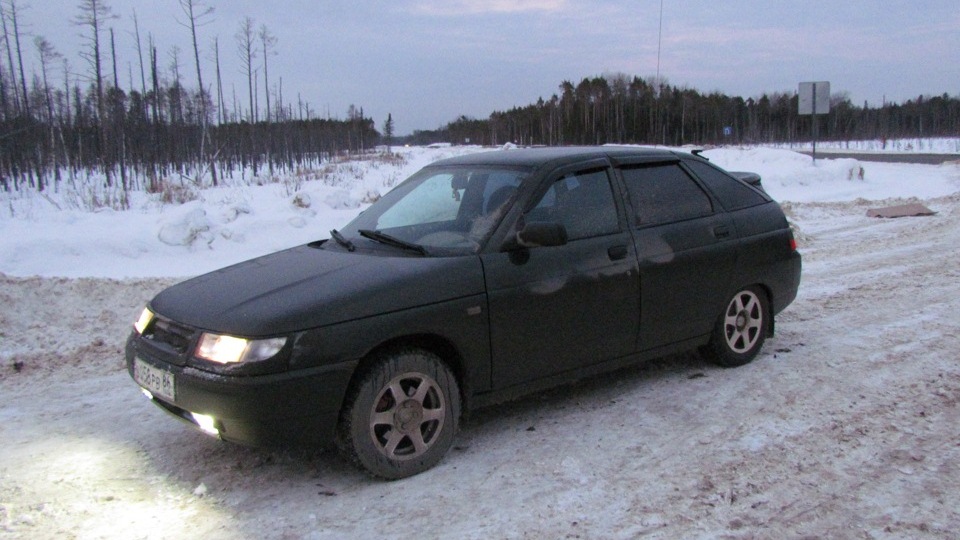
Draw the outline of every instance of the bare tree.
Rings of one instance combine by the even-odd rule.
[[[61,126],[58,130],[62,155],[62,163],[66,166],[70,180],[72,185],[75,185],[75,168],[70,165],[71,156],[67,149],[67,145],[63,135],[64,127],[72,124],[73,120],[70,105],[70,78],[71,68],[68,60],[64,57],[62,67],[63,71],[64,97],[64,104],[63,109],[60,113],[59,125]]]
[[[255,46],[254,48],[255,39],[253,21],[250,17],[245,17],[235,35],[237,46],[237,51],[242,64],[241,68],[244,75],[246,75],[248,83],[249,113],[248,120],[252,123],[256,123],[256,111],[254,105],[254,87],[253,83],[255,70],[253,63],[256,56]]]
[[[181,8],[187,18],[186,22],[180,24],[190,29],[198,86],[198,111],[202,132],[200,146],[200,160],[207,163],[207,150],[210,140],[208,128],[209,116],[207,106],[208,102],[206,89],[203,83],[197,36],[197,27],[208,23],[215,8],[206,5],[200,0],[179,0]],[[212,177],[212,185],[217,186],[216,166],[211,159],[209,166]]]
[[[201,118],[201,122],[205,125],[207,120],[206,99],[205,97],[206,89],[203,83],[202,74],[197,36],[197,28],[210,22],[210,18],[214,12],[214,8],[206,5],[200,0],[179,0],[180,7],[188,20],[179,23],[190,30],[193,53],[195,63],[200,102],[199,107]]]
[[[11,33],[8,27],[8,12],[10,9],[5,2],[0,2],[0,25],[2,25],[3,35],[7,56],[11,83],[14,91],[14,104],[15,114],[19,113],[22,105],[20,88],[17,84],[16,69],[13,57],[14,48],[11,42]]]
[[[174,44],[169,53],[169,57],[170,61],[169,68],[173,81],[170,89],[169,104],[170,109],[169,116],[171,124],[180,124],[184,122],[183,107],[183,88],[181,83],[180,70],[180,48]]]
[[[80,14],[73,19],[74,24],[87,28],[88,33],[84,38],[88,49],[79,54],[89,62],[91,68],[96,90],[96,99],[101,150],[100,155],[102,160],[106,147],[106,137],[103,123],[105,119],[104,108],[104,98],[101,55],[99,33],[105,21],[114,17],[109,7],[101,0],[80,0]],[[112,181],[109,166],[104,163],[107,185],[112,185]]]
[[[7,90],[6,73],[0,61],[0,120],[5,120],[13,115],[8,101]],[[0,45],[5,45],[9,42],[6,26],[6,18],[2,3],[0,3],[0,22],[2,22],[0,28],[3,32],[3,39],[0,43]],[[4,181],[0,187],[6,188],[8,186]],[[8,52],[10,48],[4,47]],[[14,104],[14,109],[17,107]]]
[[[92,76],[96,86],[98,115],[103,119],[104,99],[102,69],[102,61],[100,39],[100,29],[107,19],[115,18],[109,7],[101,0],[80,0],[80,6],[81,13],[73,19],[74,24],[87,28],[89,33],[84,37],[88,50],[80,52],[81,57],[87,60],[93,71]]]
[[[46,39],[40,36],[34,37],[34,42],[40,61],[41,73],[43,88],[43,92],[47,111],[47,121],[52,124],[54,120],[54,114],[52,96],[48,76],[48,70],[51,62],[62,57]]]
[[[159,84],[157,53],[157,49],[152,34],[148,34],[148,51],[150,60],[151,83],[153,96],[151,101],[152,117],[153,125],[157,127],[160,123],[160,110],[161,106]]]
[[[225,115],[225,106],[223,94],[221,71],[220,65],[219,42],[218,38],[215,36],[213,51],[214,56],[217,85],[217,97],[218,119],[218,124],[223,124]]]
[[[138,20],[135,9],[132,16],[134,27],[134,35],[136,43],[136,48],[139,62],[141,82],[141,90],[144,97],[146,96],[147,91],[142,48]]]
[[[49,141],[48,160],[52,162],[55,178],[55,187],[60,183],[60,166],[56,149],[57,144],[57,133],[56,128],[59,124],[55,121],[52,94],[49,83],[48,70],[50,63],[62,57],[44,37],[36,36],[34,41],[40,61],[44,100],[46,104],[46,112]]]
[[[117,64],[116,55],[115,38],[114,29],[109,27],[110,43],[110,51],[112,64],[113,82],[113,86],[116,90],[120,88],[119,84]]]
[[[109,91],[110,117],[113,135],[119,146],[116,150],[116,160],[119,166],[121,179],[122,195],[120,202],[123,208],[128,208],[129,202],[127,196],[128,186],[125,161],[126,153],[126,143],[125,112],[123,104],[123,95],[119,85],[114,31],[112,27],[109,29],[112,66],[113,70],[113,88]]]
[[[271,120],[270,93],[269,90],[268,64],[268,56],[277,54],[273,49],[277,42],[277,38],[271,33],[265,25],[261,25],[258,34],[262,47],[264,74],[264,84],[266,104],[266,120],[269,124]]]
[[[263,59],[265,102],[266,122],[269,126],[271,122],[271,116],[270,93],[268,71],[268,59],[271,54],[277,54],[271,50],[276,43],[278,39],[270,33],[266,25],[261,25],[258,34],[262,49]],[[266,153],[270,176],[272,177],[274,173],[273,145],[272,130],[268,128],[267,130]]]
[[[13,29],[13,33],[20,76],[21,89],[23,93],[23,109],[24,115],[29,116],[30,114],[29,94],[27,90],[27,86],[24,69],[20,39],[21,35],[17,16],[18,10],[17,4],[15,0],[8,0],[9,14],[10,19]]]

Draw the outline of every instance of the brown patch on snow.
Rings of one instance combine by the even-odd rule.
[[[867,209],[867,217],[892,218],[926,216],[931,216],[937,213],[920,203],[909,204],[880,208]]]

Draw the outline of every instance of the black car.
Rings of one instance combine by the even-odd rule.
[[[434,466],[451,447],[464,411],[650,358],[697,347],[719,366],[736,366],[752,361],[774,329],[774,316],[795,300],[800,279],[801,259],[781,207],[761,189],[757,175],[728,173],[698,156],[661,149],[594,147],[491,151],[443,160],[429,165],[389,192],[330,238],[264,256],[185,281],[161,292],[146,307],[126,345],[128,372],[156,405],[224,440],[256,445],[293,442],[318,446],[335,442],[357,463],[377,476],[393,479],[415,474]]]

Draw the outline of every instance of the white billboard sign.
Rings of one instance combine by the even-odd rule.
[[[798,115],[824,114],[828,114],[830,110],[830,83],[825,81],[819,82],[803,82],[799,83],[799,91],[798,95],[799,99]]]

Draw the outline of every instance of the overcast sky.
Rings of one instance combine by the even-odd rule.
[[[283,79],[284,101],[295,102],[298,94],[320,115],[344,118],[350,103],[362,108],[381,128],[389,112],[393,115],[397,134],[440,127],[462,115],[485,119],[491,112],[550,98],[562,81],[619,72],[644,77],[656,75],[660,0],[606,0],[583,2],[568,0],[393,0],[385,1],[267,0],[204,0],[216,10],[199,32],[205,84],[213,83],[212,42],[219,36],[226,99],[247,102],[246,81],[240,70],[235,35],[244,17],[251,16],[257,28],[264,24],[278,39],[276,56],[270,58],[269,73],[273,88]],[[833,93],[846,91],[856,104],[902,101],[921,95],[960,95],[960,10],[956,0],[751,0],[719,2],[715,0],[664,1],[660,73],[671,84],[747,97],[774,92],[795,92],[800,81],[830,81]],[[189,87],[195,87],[188,29],[177,23],[185,20],[178,0],[102,0],[119,18],[109,22],[115,29],[122,87],[129,87],[131,70],[139,88],[139,71],[131,16],[136,10],[143,39],[150,33],[158,46],[160,66],[167,69],[174,45],[181,49],[181,73]],[[79,13],[80,0],[18,0],[21,31],[48,39],[77,72],[89,69],[78,54],[84,29],[70,23]],[[26,61],[35,62],[37,55],[31,38],[23,40]]]

